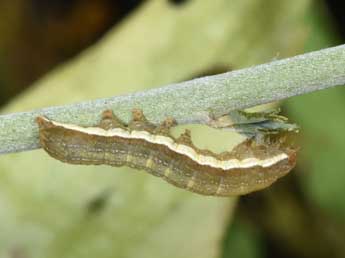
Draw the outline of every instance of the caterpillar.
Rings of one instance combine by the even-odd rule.
[[[72,164],[93,165],[127,166],[137,169],[146,171],[155,176],[159,177],[176,186],[202,195],[225,196],[242,195],[268,187],[279,178],[287,174],[296,165],[296,148],[291,146],[283,136],[277,141],[266,141],[259,143],[253,139],[249,139],[239,144],[229,152],[217,153],[197,148],[191,141],[190,131],[187,130],[175,139],[170,133],[170,128],[176,125],[175,119],[169,118],[165,119],[160,125],[156,126],[148,121],[140,109],[133,109],[132,114],[132,119],[127,126],[115,116],[111,110],[104,110],[100,123],[94,127],[83,127],[71,124],[66,124],[50,120],[43,116],[36,117],[36,121],[39,127],[39,138],[40,144],[49,155],[63,162]]]

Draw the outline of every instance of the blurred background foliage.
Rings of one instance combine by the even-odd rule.
[[[339,87],[289,99],[282,103],[284,113],[301,126],[300,141],[301,148],[298,165],[290,174],[266,190],[241,197],[234,210],[234,199],[200,197],[174,188],[159,180],[142,173],[129,173],[130,169],[96,168],[78,168],[53,161],[39,151],[0,156],[0,257],[22,258],[31,257],[221,257],[306,257],[345,257],[345,135],[345,91]],[[120,94],[209,74],[223,72],[340,44],[345,36],[342,1],[281,0],[248,0],[242,1],[198,0],[123,0],[119,1],[99,0],[87,1],[1,0],[0,8],[0,103],[3,107],[2,113]],[[204,140],[201,145],[211,147],[223,141],[224,136],[215,137],[196,128],[195,134]]]

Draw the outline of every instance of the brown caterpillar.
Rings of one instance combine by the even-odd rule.
[[[191,143],[190,133],[187,129],[177,140],[169,134],[169,129],[175,124],[173,119],[168,118],[158,127],[147,121],[141,110],[134,109],[132,120],[127,126],[114,116],[111,110],[104,110],[100,124],[96,127],[84,127],[56,122],[41,116],[37,117],[37,122],[39,126],[39,136],[41,145],[49,155],[63,162],[74,164],[95,165],[127,166],[138,169],[142,169],[156,176],[161,177],[173,185],[204,195],[228,196],[235,195],[243,195],[267,187],[290,171],[296,165],[296,150],[290,146],[283,140],[273,143],[269,142],[258,144],[253,140],[247,140],[237,146],[230,152],[225,152],[217,154],[207,150],[200,150]]]

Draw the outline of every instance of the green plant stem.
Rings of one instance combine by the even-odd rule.
[[[345,45],[339,46],[265,64],[213,76],[209,76],[132,94],[55,107],[50,107],[23,113],[17,113],[0,116],[0,153],[8,153],[34,149],[39,147],[37,126],[34,119],[39,115],[43,115],[58,121],[83,125],[92,125],[98,123],[100,113],[106,109],[113,109],[116,115],[125,121],[129,120],[131,108],[141,108],[150,121],[157,123],[167,116],[173,116],[180,124],[195,123],[207,123],[209,112],[216,116],[225,114],[232,110],[241,109],[284,99],[289,97],[307,93],[339,85],[345,84]]]

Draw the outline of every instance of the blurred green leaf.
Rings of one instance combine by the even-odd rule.
[[[342,221],[345,215],[345,202],[343,197],[345,193],[345,139],[344,135],[345,129],[345,96],[344,87],[339,87],[290,99],[286,102],[286,106],[293,120],[300,124],[301,128],[301,156],[299,164],[299,170],[301,171],[299,175],[306,193],[311,200],[318,206],[324,208],[330,212],[336,217]],[[327,17],[327,12],[323,9],[321,5],[315,5],[308,15],[307,20],[311,27],[311,34],[307,41],[306,51],[310,51],[321,48],[331,46],[337,44],[339,40],[336,36],[331,26],[330,17]]]
[[[265,257],[264,254],[262,243],[260,238],[260,234],[253,229],[250,225],[248,225],[242,221],[236,219],[230,229],[231,234],[229,234],[227,238],[224,242],[224,253],[223,258],[258,258]]]

